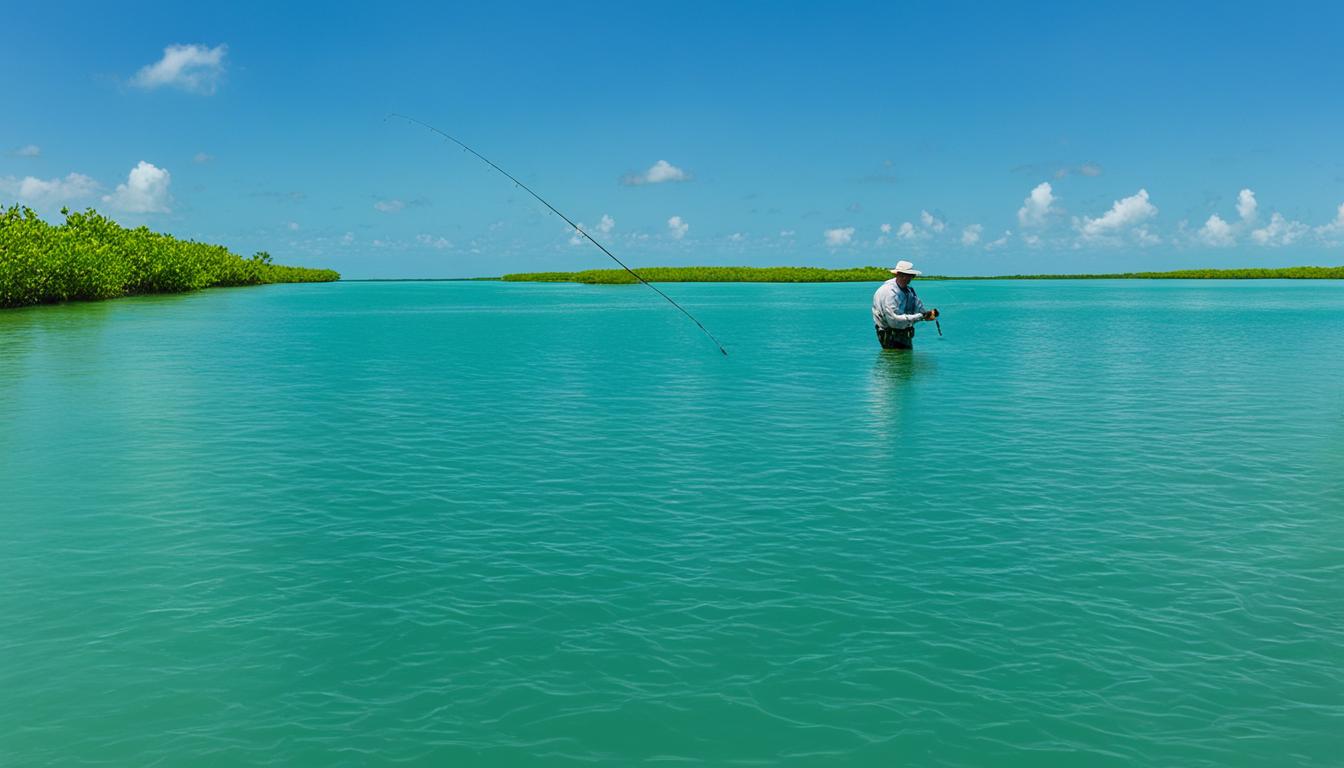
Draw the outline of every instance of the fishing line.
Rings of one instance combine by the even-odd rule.
[[[387,118],[396,117],[419,125],[447,139],[484,162],[523,189],[570,225],[573,229],[597,247],[633,277],[656,292],[689,318],[713,341],[723,355],[728,354],[725,348],[705,326],[688,311],[665,293],[638,274],[619,259],[575,222],[544,199],[525,184],[511,174],[456,138],[418,119],[392,112]]]

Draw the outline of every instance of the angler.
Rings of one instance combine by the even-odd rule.
[[[912,280],[921,274],[910,261],[900,260],[890,271],[895,277],[883,283],[874,294],[872,310],[877,339],[884,349],[913,350],[914,323],[931,320],[937,323],[938,309],[926,310],[911,284]],[[941,327],[937,329],[941,337]]]
[[[574,230],[596,246],[627,272],[660,295],[695,323],[714,343],[724,356],[728,354],[725,348],[703,324],[684,308],[661,290],[654,286],[625,264],[572,220],[511,174],[459,140],[424,122],[408,116],[393,113],[387,116],[405,120],[419,125],[449,140],[481,160],[523,189],[566,222]]]

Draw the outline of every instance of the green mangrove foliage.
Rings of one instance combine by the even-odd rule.
[[[181,240],[140,227],[130,230],[91,209],[66,215],[64,225],[50,225],[29,208],[15,205],[0,212],[0,308],[76,300],[99,300],[139,294],[182,292],[210,287],[251,285],[287,282],[315,282],[339,280],[339,274],[331,270],[291,267],[273,264],[270,255],[262,251],[247,260],[221,246]]]
[[[863,282],[888,280],[892,276],[887,269],[878,267],[862,267],[845,269],[830,269],[803,267],[650,267],[636,270],[649,282]],[[1052,274],[981,277],[951,277],[927,276],[922,279],[975,280],[1029,279],[1344,279],[1344,266],[1332,267],[1303,266],[1275,269],[1210,269],[1104,274]],[[573,282],[589,284],[629,284],[639,282],[625,270],[600,269],[575,272],[547,272],[508,274],[499,279],[507,281],[548,282]]]

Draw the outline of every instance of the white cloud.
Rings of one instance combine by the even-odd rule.
[[[611,233],[615,226],[615,220],[607,214],[603,214],[599,224],[593,229],[600,234],[605,235]],[[573,231],[568,241],[570,245],[577,246],[583,244],[585,240],[584,236],[584,232],[588,232],[589,228],[583,222],[579,222],[578,228]]]
[[[1039,247],[1042,241],[1039,235],[1035,234],[1027,234],[1023,236],[1023,240],[1026,245],[1030,247]]]
[[[353,243],[355,239],[354,233],[350,232],[345,232],[341,239],[341,244],[347,246]]]
[[[427,234],[418,234],[415,241],[421,245],[440,250],[447,249],[452,247],[452,243],[443,237],[437,237]]]
[[[34,144],[28,144],[15,150],[14,155],[21,157],[37,157],[41,155],[41,150],[39,146]]]
[[[1042,226],[1047,222],[1047,217],[1052,211],[1051,206],[1055,201],[1051,185],[1047,182],[1043,182],[1032,190],[1028,197],[1024,199],[1024,205],[1017,213],[1020,224],[1025,227],[1037,227]]]
[[[1332,241],[1337,237],[1344,236],[1344,203],[1341,203],[1338,208],[1336,218],[1331,222],[1327,224],[1316,228],[1316,233],[1323,239]]]
[[[1308,231],[1308,227],[1300,222],[1287,220],[1279,213],[1275,212],[1271,216],[1270,223],[1263,228],[1251,231],[1251,238],[1260,245],[1273,246],[1289,245]]]
[[[197,152],[193,158],[193,162],[197,164],[203,164],[211,162],[215,157],[204,152]]]
[[[884,234],[890,234],[892,230],[892,225],[888,223],[884,223],[880,225],[880,231]]]
[[[1248,189],[1243,189],[1239,192],[1236,206],[1239,215],[1243,221],[1250,221],[1255,217],[1258,205],[1254,195],[1253,191]]]
[[[743,234],[739,232],[734,233],[726,238],[731,242],[741,242],[746,238]]]
[[[296,222],[290,221],[292,222],[288,222],[287,227],[290,231],[297,231],[300,229],[300,225]]]
[[[932,214],[925,210],[921,210],[921,221],[924,227],[931,230],[936,233],[941,233],[946,228],[946,223],[940,218]]]
[[[788,237],[790,238],[796,236],[796,230],[782,230],[778,233],[780,237]]]
[[[115,209],[131,213],[169,213],[171,200],[169,189],[172,175],[165,169],[159,168],[145,161],[141,161],[129,173],[126,183],[119,184],[113,193],[101,199]]]
[[[667,224],[669,231],[669,235],[676,240],[680,240],[685,236],[689,229],[689,224],[684,221],[680,216],[673,216],[668,219]]]
[[[642,174],[629,174],[621,179],[621,183],[628,186],[636,186],[640,185],[687,181],[691,179],[690,174],[664,160],[659,160]]]
[[[1103,170],[1099,165],[1092,163],[1084,163],[1079,169],[1079,173],[1085,176],[1092,177],[1096,177],[1102,175]]]
[[[404,209],[406,204],[402,201],[398,199],[379,201],[372,206],[377,210],[386,213],[394,213]]]
[[[983,229],[982,225],[978,224],[975,224],[964,227],[961,238],[961,243],[966,246],[971,246],[976,244],[980,241]]]
[[[844,227],[825,230],[824,234],[827,246],[836,247],[851,243],[855,231],[855,227]]]
[[[1111,210],[1096,219],[1085,217],[1080,222],[1075,221],[1085,239],[1094,240],[1119,234],[1128,228],[1138,225],[1157,214],[1158,210],[1149,200],[1149,196],[1145,189],[1141,189],[1134,195],[1114,202]]]
[[[1135,239],[1140,246],[1146,247],[1160,244],[1162,241],[1161,237],[1153,233],[1145,226],[1140,226],[1135,231]]]
[[[213,48],[194,45],[170,45],[165,48],[163,57],[154,64],[143,67],[131,80],[131,84],[146,89],[168,86],[191,92],[213,94],[224,73],[224,61],[228,47],[222,44]]]
[[[99,187],[98,183],[90,177],[77,173],[70,173],[64,178],[45,180],[30,176],[21,179],[13,177],[0,177],[0,194],[11,197],[14,201],[39,208],[54,207],[94,195]]]
[[[1228,223],[1216,214],[1212,214],[1199,231],[1198,236],[1204,243],[1217,247],[1232,246],[1235,242],[1234,227]]]
[[[1002,236],[986,245],[986,249],[992,250],[1004,246],[1011,238],[1012,234],[1011,230],[1005,230]]]
[[[897,230],[896,233],[897,237],[907,240],[916,238],[919,234],[915,229],[911,222],[903,222]]]

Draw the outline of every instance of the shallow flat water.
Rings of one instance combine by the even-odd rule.
[[[921,325],[913,355],[879,350],[868,318],[872,285],[663,285],[729,346],[728,358],[647,288],[487,283],[350,283],[229,290],[0,312],[0,765],[588,765],[1339,766],[1344,744],[1344,285],[1338,282],[1116,281],[924,283],[925,304],[942,307],[944,337]]]

